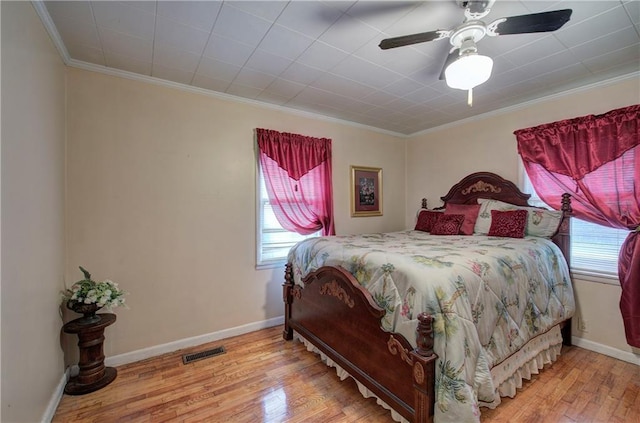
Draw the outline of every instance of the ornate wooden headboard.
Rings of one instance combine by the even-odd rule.
[[[447,203],[458,204],[476,204],[478,198],[494,199],[521,206],[531,206],[528,202],[530,195],[522,192],[514,183],[494,173],[488,172],[477,172],[467,176],[453,186],[445,196],[440,198],[445,204],[434,209],[445,209]],[[552,240],[562,250],[567,261],[570,265],[570,217],[572,213],[569,194],[565,193],[562,197],[562,207],[563,217],[558,229]],[[426,199],[422,199],[422,207],[427,208]]]
[[[478,198],[487,198],[494,199],[522,206],[529,206],[528,201],[531,195],[523,193],[513,182],[507,180],[496,174],[488,172],[478,172],[469,175],[453,186],[447,194],[440,199],[445,203],[464,204],[476,204]]]

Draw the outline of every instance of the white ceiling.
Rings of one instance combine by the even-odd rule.
[[[47,10],[55,27],[48,25],[54,39],[62,40],[69,65],[111,68],[276,105],[349,121],[401,134],[409,134],[586,85],[637,72],[640,67],[640,0],[575,1],[527,1],[497,0],[485,21],[490,22],[497,18],[565,8],[573,9],[571,20],[556,32],[486,37],[478,43],[479,52],[494,58],[494,71],[489,81],[475,89],[473,107],[467,106],[467,92],[449,88],[439,76],[450,45],[447,39],[382,51],[378,46],[381,39],[438,29],[450,29],[463,22],[463,11],[454,0],[423,2],[337,1],[49,1],[39,10],[47,26]]]

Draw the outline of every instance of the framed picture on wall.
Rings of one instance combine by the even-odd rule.
[[[351,166],[351,217],[378,216],[382,216],[382,169],[378,168],[357,166]]]

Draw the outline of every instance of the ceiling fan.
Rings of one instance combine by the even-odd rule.
[[[488,80],[492,72],[493,61],[490,57],[479,55],[476,43],[486,36],[493,36],[555,31],[568,22],[572,13],[572,9],[566,9],[500,18],[486,24],[482,19],[490,13],[494,0],[456,0],[457,4],[464,9],[465,20],[462,24],[450,30],[437,30],[390,38],[382,40],[378,46],[382,49],[388,49],[448,38],[452,47],[441,71],[440,79],[445,79],[449,86],[456,89],[469,90],[469,106],[472,102],[472,89]]]

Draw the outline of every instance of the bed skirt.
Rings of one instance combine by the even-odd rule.
[[[495,408],[501,403],[501,397],[514,397],[517,389],[521,388],[523,379],[529,380],[532,374],[538,374],[545,364],[553,363],[561,353],[562,341],[560,326],[556,325],[547,332],[532,339],[523,346],[520,350],[492,368],[491,373],[493,381],[498,393],[495,400],[491,403],[479,401],[480,406]],[[310,342],[294,331],[294,337],[304,344],[308,351],[318,354],[327,366],[335,368],[337,376],[342,380],[352,376],[318,349]],[[402,423],[410,423],[403,417],[362,384],[354,379],[362,396],[366,398],[376,398],[377,404],[390,411],[393,420]]]

